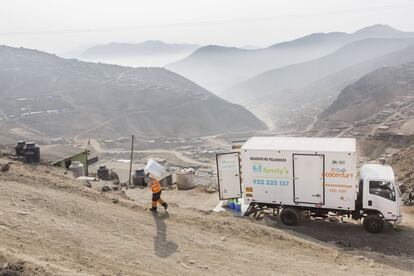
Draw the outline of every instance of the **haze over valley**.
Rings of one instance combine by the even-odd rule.
[[[57,275],[187,275],[414,275],[414,64],[414,3],[409,0],[196,0],[87,0],[3,0],[0,12],[0,276]]]

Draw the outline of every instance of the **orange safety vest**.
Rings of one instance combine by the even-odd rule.
[[[152,180],[152,184],[151,182],[150,187],[153,193],[157,193],[161,191],[161,186],[158,180],[154,178]]]

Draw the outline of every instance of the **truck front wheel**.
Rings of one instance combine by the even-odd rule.
[[[299,222],[299,215],[298,211],[294,208],[288,207],[286,207],[282,209],[280,216],[281,221],[286,225],[291,226],[297,225]]]
[[[384,222],[382,218],[377,215],[368,215],[368,216],[364,218],[363,224],[365,229],[369,232],[374,234],[382,232],[382,231],[384,227]]]

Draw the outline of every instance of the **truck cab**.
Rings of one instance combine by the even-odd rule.
[[[384,221],[395,224],[400,223],[402,219],[401,198],[401,193],[395,181],[395,176],[391,167],[387,165],[375,164],[366,164],[361,167],[360,174],[358,202],[357,205],[363,210],[358,210],[364,214],[364,227],[370,232],[379,232],[382,230]]]

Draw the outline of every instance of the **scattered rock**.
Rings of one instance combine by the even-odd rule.
[[[198,265],[197,267],[200,269],[204,270],[208,270],[210,268],[208,266],[204,265]]]
[[[348,271],[349,269],[349,267],[347,266],[340,266],[340,270],[343,271]]]
[[[17,211],[17,214],[22,215],[27,215],[30,213],[23,211]]]
[[[363,250],[368,251],[372,251],[373,249],[371,247],[367,246],[366,245],[363,249]]]
[[[222,242],[227,240],[227,238],[225,237],[221,237],[221,239],[220,239]]]
[[[353,245],[349,242],[346,242],[341,240],[337,240],[336,243],[337,245],[345,248],[351,248],[352,246]]]
[[[115,191],[119,190],[119,187],[117,186],[115,186],[111,188]]]
[[[115,171],[111,170],[110,171],[110,176],[111,180],[113,180],[115,185],[119,184],[119,177]],[[117,184],[115,184],[115,181],[117,181]]]
[[[183,267],[187,269],[190,269],[190,267],[184,263],[182,262],[180,262]]]
[[[0,269],[0,275],[20,275],[24,270],[23,262],[19,262],[15,263],[7,263],[1,268]]]
[[[86,182],[85,186],[89,188],[92,188],[92,185],[87,179]]]
[[[101,190],[101,192],[106,192],[111,191],[110,187],[106,185],[104,185]]]
[[[117,203],[119,202],[119,199],[115,198],[114,199],[113,197],[112,202],[116,204]]]
[[[211,187],[209,187],[205,189],[205,192],[209,194],[211,194],[216,193],[216,192],[215,188]]]
[[[11,164],[9,161],[8,163],[0,164],[0,171],[3,172],[9,171],[10,167],[10,163]]]
[[[114,185],[118,185],[120,183],[119,179],[114,179],[113,182]]]

